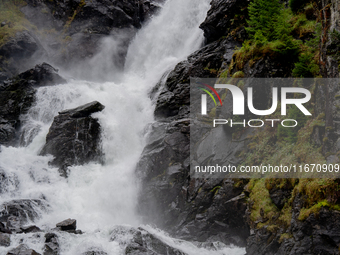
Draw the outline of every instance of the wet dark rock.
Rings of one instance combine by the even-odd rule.
[[[141,22],[143,22],[149,20],[152,16],[158,12],[161,7],[159,6],[166,0],[140,0],[139,3],[139,17]]]
[[[4,20],[2,23],[1,21],[0,27],[4,27],[6,24],[6,22]]]
[[[41,232],[41,229],[38,227],[34,225],[29,226],[21,227],[22,232],[26,234],[26,233],[30,233]]]
[[[62,231],[71,230],[76,230],[76,220],[74,219],[69,219],[65,220],[56,224],[56,227],[60,228]]]
[[[297,60],[297,55],[288,55],[281,58],[278,57],[273,59],[274,58],[266,57],[262,58],[256,62],[252,67],[248,61],[243,70],[245,77],[252,78],[252,77],[257,78],[265,78],[282,77],[286,78],[291,77],[291,73],[294,67],[294,64]]]
[[[7,58],[8,57],[12,57],[17,59],[22,58],[30,58],[35,53],[39,50],[42,50],[42,47],[39,41],[30,32],[25,30],[26,31],[17,32],[16,36],[12,38],[3,45],[0,49],[0,55]]]
[[[307,219],[303,221],[297,220],[301,209],[304,203],[304,199],[301,195],[297,194],[293,202],[292,219],[290,228],[286,229],[282,226],[277,231],[273,232],[267,230],[268,225],[258,229],[253,229],[253,234],[247,239],[247,254],[275,254],[279,255],[292,254],[338,254],[338,244],[340,240],[340,234],[339,230],[340,224],[340,212],[323,207],[316,216],[313,212]],[[287,238],[280,242],[279,241],[282,234],[286,234]]]
[[[21,227],[22,223],[20,218],[17,216],[12,216],[12,215],[7,218],[6,227],[11,231],[15,232],[20,233],[22,232]]]
[[[36,87],[39,86],[52,85],[66,82],[62,77],[57,74],[57,70],[48,64],[44,63],[40,65],[36,65],[35,68],[28,70],[20,74],[13,79],[4,81],[0,86],[0,144],[9,145],[15,145],[17,141],[18,136],[17,134],[20,128],[20,115],[25,114],[31,106],[35,99]]]
[[[150,1],[150,9],[147,4],[142,8],[138,1],[132,0],[121,1],[101,0],[96,0],[86,1],[80,0],[50,1],[46,0],[40,1],[32,0],[28,0],[27,5],[21,9],[28,20],[44,32],[38,35],[49,54],[52,63],[63,67],[67,70],[71,68],[79,70],[96,54],[101,51],[102,47],[101,43],[104,38],[109,35],[117,39],[123,35],[127,37],[123,42],[122,53],[123,57],[115,57],[121,68],[123,68],[127,47],[137,31],[141,26],[141,19],[146,20],[154,11],[157,1]],[[86,78],[91,77],[89,74]]]
[[[60,112],[58,116],[55,117],[46,139],[46,143],[41,152],[41,155],[51,154],[55,157],[51,162],[51,164],[59,167],[63,175],[67,175],[66,172],[67,167],[73,165],[81,165],[93,161],[101,161],[100,136],[100,126],[97,120],[89,115],[93,113],[103,110],[105,107],[98,102],[93,102],[74,109],[67,110]]]
[[[199,241],[219,241],[229,244],[245,245],[249,233],[249,229],[243,217],[246,207],[246,199],[241,196],[242,188],[234,188],[234,182],[230,180],[213,179],[207,180],[190,178],[189,173],[189,137],[191,120],[189,114],[190,91],[189,82],[189,77],[216,77],[217,70],[224,68],[230,63],[235,46],[240,44],[229,37],[215,41],[189,56],[187,60],[179,63],[166,79],[165,85],[157,99],[155,115],[159,121],[150,126],[150,134],[147,145],[137,166],[137,172],[143,182],[143,187],[139,202],[139,210],[145,217],[145,222],[151,222],[180,238]],[[134,245],[131,250],[137,249]]]
[[[19,80],[20,79],[27,80],[31,80],[35,81],[34,85],[37,86],[46,86],[50,85],[63,84],[67,82],[67,81],[58,74],[58,70],[46,63],[42,63],[41,65],[37,65],[32,69],[26,71],[18,75]]]
[[[11,73],[3,72],[5,71],[0,71],[0,82],[2,82],[8,79],[12,76]]]
[[[245,0],[211,0],[211,7],[204,22],[199,27],[204,30],[204,35],[208,43],[212,42],[222,37],[228,35],[232,31],[236,29],[241,27],[247,17],[248,13],[247,8],[249,1]],[[238,18],[235,18],[236,14],[238,15]]]
[[[27,245],[23,244],[21,244],[16,248],[11,250],[6,254],[9,255],[41,255],[35,251],[36,250],[30,249]]]
[[[292,189],[274,189],[270,190],[270,197],[272,201],[280,210],[282,209],[284,205],[288,200],[291,196]]]
[[[12,231],[19,232],[23,232],[22,228],[28,221],[32,221],[40,217],[40,213],[45,210],[46,210],[47,206],[46,202],[37,199],[33,200],[25,199],[20,200],[15,200],[3,203],[0,208],[0,222],[7,222],[7,229]]]
[[[89,103],[73,109],[65,110],[61,112],[58,113],[62,115],[65,114],[66,114],[70,116],[72,118],[78,118],[87,117],[91,115],[93,113],[102,111],[105,107],[103,105],[96,101]]]
[[[60,253],[58,238],[56,234],[52,233],[46,233],[45,236],[45,244],[44,248],[43,255],[59,255]]]
[[[0,55],[5,59],[7,59],[6,64],[2,63],[0,65],[2,69],[6,69],[8,74],[11,76],[16,75],[20,72],[28,68],[32,65],[32,62],[35,63],[35,60],[42,57],[46,55],[46,51],[45,50],[36,36],[31,32],[24,30],[16,33],[15,37],[11,38],[0,47]]]
[[[187,60],[180,62],[168,76],[166,82],[165,87],[161,92],[157,100],[155,112],[155,116],[159,118],[162,117],[170,117],[176,115],[190,103],[190,86],[189,88],[190,77],[198,77],[203,78],[216,77],[217,72],[223,65],[231,62],[232,52],[240,44],[230,39],[226,39],[220,40],[206,46],[205,47],[189,56]]]
[[[131,0],[123,1],[96,0],[83,2],[79,0],[75,1],[67,0],[61,3],[59,2],[44,1],[47,6],[52,10],[54,10],[53,15],[56,20],[61,20],[65,25],[69,18],[73,16],[75,10],[77,12],[67,30],[72,33],[83,31],[92,31],[101,34],[109,34],[114,27],[119,28],[134,26],[140,27],[138,16],[138,10],[136,1]],[[29,1],[30,5],[34,1]]]
[[[12,231],[7,228],[4,223],[1,222],[0,223],[0,231],[1,233],[12,234]]]
[[[4,120],[0,125],[0,143],[5,144],[9,142],[14,140],[16,136],[16,131],[15,129],[8,121]]]
[[[149,232],[145,229],[141,228],[136,229],[130,227],[120,226],[112,231],[110,240],[118,242],[122,246],[126,246],[125,251],[125,255],[161,255],[165,254],[174,255],[185,255],[187,254],[179,250],[168,245],[155,235]],[[127,240],[126,236],[131,236],[131,239]]]
[[[6,247],[10,246],[10,236],[8,234],[0,233],[0,246],[2,246]]]
[[[16,133],[20,126],[20,122],[19,115],[26,113],[29,108],[32,104],[34,100],[35,90],[32,85],[32,83],[24,80],[17,81],[7,81],[0,85],[0,144],[9,145],[15,143],[16,137]]]
[[[108,253],[104,252],[99,249],[95,249],[95,250],[88,251],[84,253],[81,254],[83,255],[108,255]]]

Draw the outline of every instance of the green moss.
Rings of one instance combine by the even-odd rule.
[[[209,191],[212,193],[214,193],[214,197],[216,195],[221,187],[222,186],[216,186],[211,190]]]
[[[306,208],[302,208],[300,211],[298,218],[298,220],[302,221],[306,219],[312,214],[314,214],[317,218],[319,211],[320,211],[322,207],[330,207],[330,204],[326,201],[324,200],[319,202],[313,206],[307,209]]]
[[[42,10],[41,8],[41,13],[46,14],[48,14],[48,10],[44,8]]]
[[[242,71],[239,71],[235,72],[232,76],[232,78],[244,78],[245,76],[244,72]]]
[[[293,235],[288,233],[284,233],[283,235],[282,233],[279,239],[279,243],[281,243],[285,240],[288,239],[293,238]]]
[[[250,217],[253,222],[257,221],[262,219],[261,212],[262,209],[265,218],[272,219],[272,218],[278,211],[277,207],[273,204],[270,197],[269,192],[265,187],[265,179],[259,179],[253,181],[248,185],[252,185],[250,196],[249,195],[250,200],[253,204]]]
[[[86,5],[86,1],[85,0],[81,0],[79,4],[80,9],[81,8],[85,6]]]
[[[245,186],[249,181],[249,179],[235,179],[233,180],[234,182],[234,188],[241,188]]]
[[[205,67],[204,70],[211,72],[209,73],[217,76],[218,72],[219,71],[213,68]]]
[[[216,107],[212,108],[208,115],[213,118],[216,117]]]
[[[68,30],[71,24],[75,18],[77,14],[81,12],[83,8],[86,4],[86,1],[85,0],[81,0],[77,8],[73,11],[73,15],[69,17],[67,21],[64,26],[64,33]]]
[[[267,227],[267,229],[268,231],[273,233],[278,232],[276,231],[280,228],[279,227],[278,225],[271,225]]]
[[[226,70],[221,73],[220,72],[219,78],[228,78],[229,76],[229,74],[228,69]]]
[[[35,27],[25,18],[23,13],[19,9],[27,4],[24,1],[20,0],[16,0],[14,1],[5,1],[7,2],[0,1],[0,16],[2,21],[6,21],[6,25],[2,27],[0,27],[0,47],[6,43],[10,38],[15,36],[16,33],[25,30],[30,29],[34,29]]]
[[[297,181],[297,179],[287,179],[281,178],[283,179],[272,178],[268,178],[267,180],[266,178],[265,185],[266,187],[269,191],[273,189],[292,189],[295,185]]]
[[[72,41],[72,37],[70,36],[66,36],[63,41],[64,42],[66,43]]]
[[[293,199],[291,199],[287,201],[284,206],[280,213],[280,215],[278,219],[281,224],[282,225],[287,228],[291,225],[292,213],[292,205],[291,200]]]

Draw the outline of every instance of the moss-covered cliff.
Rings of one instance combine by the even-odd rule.
[[[240,245],[246,245],[248,254],[337,254],[340,244],[339,179],[199,179],[189,178],[188,153],[182,153],[183,146],[177,149],[166,141],[175,139],[176,144],[188,144],[187,124],[189,99],[187,98],[189,77],[245,78],[304,77],[339,78],[339,7],[336,1],[296,1],[285,2],[261,0],[244,1],[222,0],[213,0],[207,18],[201,25],[206,37],[206,46],[179,64],[170,74],[158,99],[155,114],[163,123],[154,130],[168,130],[151,140],[159,142],[149,145],[144,153],[138,169],[144,179],[145,191],[142,195],[141,208],[145,215],[152,215],[152,220],[185,238],[195,237],[200,241],[206,237]],[[247,137],[248,143],[233,145],[242,151],[238,153],[239,161],[246,165],[257,165],[269,163],[275,165],[288,162],[292,164],[315,163],[339,163],[338,130],[339,86],[315,86],[311,88],[312,100],[307,106],[313,114],[313,118],[305,119],[296,111],[290,111],[289,118],[298,119],[300,124],[294,132],[277,127],[268,129],[260,129]],[[232,138],[245,138],[245,131],[232,133]],[[159,165],[158,160],[151,162],[149,158],[160,159],[165,164]],[[172,171],[176,165],[177,172]],[[157,211],[156,217],[152,212]]]

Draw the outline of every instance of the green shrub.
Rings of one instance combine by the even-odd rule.
[[[253,0],[249,5],[248,10],[249,14],[248,27],[246,29],[251,39],[255,38],[256,40],[263,41],[266,37],[269,41],[273,39],[274,32],[277,19],[280,15],[281,5],[278,0]]]
[[[308,78],[315,77],[318,75],[319,71],[319,66],[316,62],[314,58],[314,54],[310,52],[304,52],[306,53],[302,53],[299,57],[299,61],[296,63],[295,64],[295,68],[294,68],[292,73],[294,77],[298,77]]]
[[[310,1],[302,0],[290,0],[289,3],[289,5],[291,9],[294,13],[296,13],[301,10],[304,6],[304,5],[308,3]]]

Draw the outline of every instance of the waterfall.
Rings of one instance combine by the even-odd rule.
[[[160,13],[138,32],[128,49],[124,72],[118,74],[120,82],[97,82],[69,79],[67,84],[38,88],[36,103],[22,119],[24,124],[23,129],[22,147],[1,147],[0,158],[0,168],[7,176],[7,183],[1,183],[0,204],[16,199],[45,199],[48,205],[45,210],[39,211],[40,217],[33,223],[46,231],[54,228],[56,223],[68,218],[77,219],[77,227],[85,233],[81,235],[60,234],[59,241],[62,255],[80,254],[92,247],[98,247],[109,255],[123,254],[123,248],[115,241],[110,241],[111,231],[118,225],[141,226],[136,208],[139,185],[134,173],[135,167],[145,144],[145,126],[153,121],[153,106],[148,94],[151,88],[159,81],[163,74],[200,47],[203,41],[203,33],[198,27],[204,19],[209,7],[210,0],[167,0]],[[93,114],[98,119],[102,129],[102,146],[105,157],[104,164],[92,163],[81,166],[72,166],[67,180],[59,175],[58,170],[48,164],[52,156],[38,156],[39,152],[44,144],[46,135],[54,117],[62,110],[76,107],[95,100],[106,106],[102,112]],[[166,243],[189,254],[244,254],[244,249],[228,247],[222,247],[213,251],[198,247],[191,243],[171,238],[162,231],[146,226],[149,232],[157,236]],[[23,242],[41,254],[44,246],[44,237],[33,234],[19,235],[11,236],[11,247],[0,247],[0,254],[6,254],[7,251]],[[108,58],[94,57],[93,66],[101,60],[108,62]]]

